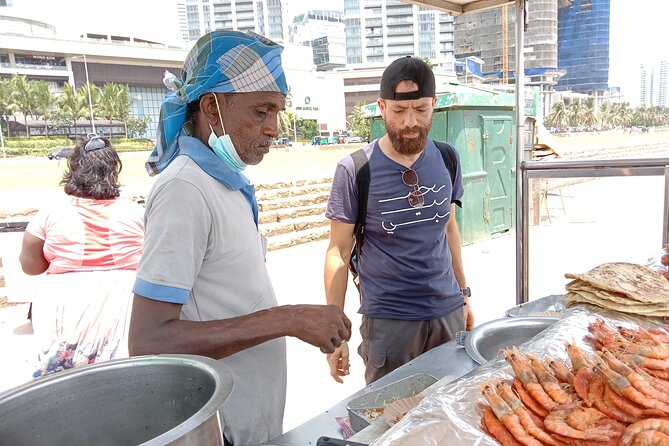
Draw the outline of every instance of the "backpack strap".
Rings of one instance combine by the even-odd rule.
[[[362,244],[368,199],[370,180],[370,176],[369,161],[364,149],[360,149],[351,154],[354,163],[355,173],[355,178],[358,195],[358,212],[354,230],[354,235],[356,239],[356,252],[359,253]]]
[[[454,186],[456,177],[457,167],[457,158],[455,153],[456,149],[452,144],[448,142],[444,142],[433,140],[436,146],[439,150],[443,159],[444,163],[448,170],[451,178],[452,186]],[[457,200],[453,202],[460,207],[462,207],[461,201]]]

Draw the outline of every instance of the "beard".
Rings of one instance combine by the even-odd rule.
[[[414,155],[420,153],[425,147],[429,130],[431,126],[431,121],[427,127],[423,127],[418,125],[401,129],[394,127],[386,122],[386,127],[387,133],[395,151],[402,155]],[[405,137],[404,135],[409,133],[418,133],[418,136],[414,138]]]

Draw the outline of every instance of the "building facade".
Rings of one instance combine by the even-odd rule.
[[[313,62],[319,72],[345,66],[346,62],[346,45],[343,12],[331,10],[310,10],[305,13],[296,16],[289,28],[289,40],[291,44],[311,46],[313,55]]]
[[[609,88],[609,46],[610,24],[610,0],[560,0],[558,11],[558,54],[559,68],[565,71],[565,75],[558,81],[557,90],[570,90],[574,92],[587,94],[597,98],[607,95]]]
[[[287,22],[281,0],[211,0],[180,0],[177,4],[179,15],[179,28],[187,30],[187,40],[194,41],[203,35],[213,30],[228,29],[242,31],[252,31],[265,36],[274,41],[282,43],[287,41]],[[185,6],[185,15],[182,13]]]
[[[640,103],[649,106],[654,106],[669,107],[668,95],[669,83],[669,61],[662,61],[651,65],[645,64],[640,66],[640,95],[639,99]]]
[[[438,66],[446,66],[452,72],[454,63],[453,50],[453,17],[449,14],[405,3],[399,0],[344,0],[344,10],[347,56],[347,64],[382,64],[386,65],[397,58],[409,55],[429,59]]]

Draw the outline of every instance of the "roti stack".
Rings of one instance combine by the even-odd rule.
[[[584,274],[565,274],[565,277],[575,279],[566,285],[567,292],[562,299],[569,303],[583,302],[622,312],[650,316],[669,316],[669,282],[660,274],[642,265],[627,263],[605,263]]]

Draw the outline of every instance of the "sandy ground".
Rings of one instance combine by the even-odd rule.
[[[563,191],[564,208],[558,196],[549,196],[549,204],[552,221],[542,218],[542,224],[531,228],[528,243],[530,250],[530,299],[564,292],[565,272],[582,272],[604,262],[621,261],[644,263],[650,255],[660,250],[664,184],[660,177],[634,177],[630,178],[606,178],[567,187]],[[330,378],[324,356],[316,348],[291,338],[288,342],[289,383],[284,428],[288,430],[304,422],[364,387],[362,362],[355,353],[352,358],[351,376],[347,377],[344,384],[338,384]],[[510,232],[463,248],[464,266],[473,294],[471,301],[478,324],[504,316],[504,310],[515,306],[515,236]],[[323,260],[327,242],[321,241],[268,253],[267,264],[280,304],[324,303],[322,280]],[[30,380],[33,354],[31,325],[26,319],[27,303],[0,306],[0,357],[4,358],[0,382],[0,392]],[[331,175],[337,160],[353,149],[333,150],[316,150],[307,147],[270,155],[266,162],[249,170],[248,175],[255,183]],[[28,301],[36,279],[22,276],[16,263],[21,233],[0,234],[0,253],[5,261],[5,273],[14,301]],[[361,317],[356,313],[358,297],[350,286],[345,310],[357,329]],[[361,341],[356,328],[350,345],[353,351]],[[312,164],[305,163],[304,153],[314,160]],[[273,156],[282,160],[270,162]],[[31,197],[25,194],[23,203]]]

